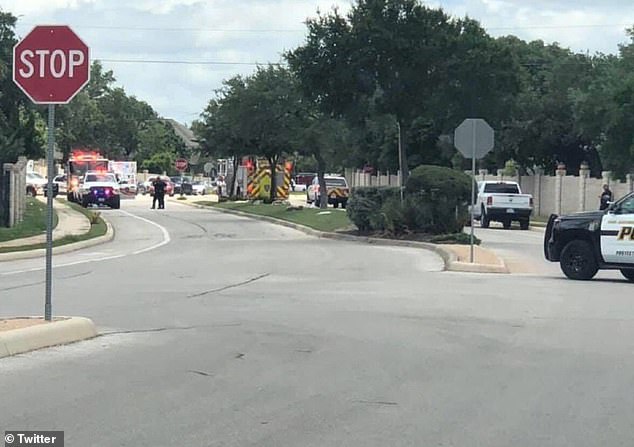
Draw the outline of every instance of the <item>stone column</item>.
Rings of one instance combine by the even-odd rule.
[[[480,179],[481,181],[485,181],[486,179],[487,173],[488,175],[488,170],[484,169],[480,169],[479,172]]]
[[[504,170],[502,169],[498,169],[497,172],[497,180],[499,181],[503,181],[504,179]]]
[[[555,209],[556,207],[556,214],[562,214],[562,206],[563,184],[563,179],[566,175],[566,168],[565,164],[561,163],[557,165],[556,176],[556,185],[555,192],[556,196],[555,198],[556,204]]]
[[[630,192],[634,192],[634,175],[630,173],[626,175],[626,184],[628,185],[628,189]]]
[[[583,162],[580,167],[579,174],[579,202],[578,211],[585,211],[585,207],[587,195],[587,180],[590,175],[590,169],[587,163]]]
[[[15,226],[17,214],[16,211],[17,200],[16,199],[16,177],[14,171],[14,166],[10,164],[11,168],[9,174],[10,178],[9,183],[9,228]]]
[[[533,192],[534,206],[534,216],[541,216],[541,199],[542,183],[543,169],[537,168],[533,171],[535,172],[534,177],[534,188]]]
[[[607,184],[609,188],[611,186],[611,182],[612,172],[610,171],[604,171],[603,170],[602,175],[603,184]]]

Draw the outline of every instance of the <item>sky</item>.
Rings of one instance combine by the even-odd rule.
[[[114,72],[118,85],[124,87],[127,93],[147,102],[162,116],[189,124],[198,117],[223,81],[237,74],[247,75],[254,71],[256,64],[281,62],[281,53],[301,45],[305,37],[305,20],[333,7],[347,12],[353,2],[334,0],[28,0],[0,0],[0,9],[18,16],[17,35],[22,38],[37,24],[69,24],[91,48],[91,59],[101,59],[105,68]],[[455,17],[468,16],[479,21],[492,36],[512,34],[526,40],[541,39],[548,43],[555,42],[574,51],[588,53],[618,53],[618,45],[628,41],[625,29],[634,26],[634,0],[432,0],[423,2],[428,6],[441,7]]]

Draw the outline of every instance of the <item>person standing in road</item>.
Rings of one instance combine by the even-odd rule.
[[[165,209],[164,201],[165,191],[167,184],[158,176],[153,183],[154,195],[152,209],[154,209],[158,200],[158,209]]]
[[[603,190],[600,196],[599,195],[600,201],[600,210],[606,210],[609,206],[610,202],[614,201],[613,200],[613,194],[609,188],[610,187],[606,184],[603,185]]]

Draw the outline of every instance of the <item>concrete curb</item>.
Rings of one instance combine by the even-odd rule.
[[[185,205],[196,208],[221,212],[276,224],[297,230],[309,235],[321,238],[373,244],[383,246],[395,246],[413,248],[420,248],[432,251],[441,257],[445,265],[445,270],[458,272],[481,273],[510,273],[503,260],[494,257],[500,261],[496,264],[474,264],[457,261],[457,256],[453,251],[438,244],[414,241],[394,240],[342,234],[331,232],[324,232],[301,225],[267,216],[261,216],[234,210],[180,202]]]
[[[32,326],[8,331],[0,332],[0,358],[11,356],[44,348],[77,342],[78,341],[89,339],[97,336],[97,331],[94,324],[90,319],[81,317],[62,317],[63,319],[49,323]]]
[[[53,254],[55,255],[67,253],[94,246],[108,242],[114,239],[115,233],[114,228],[108,220],[102,216],[101,217],[107,227],[106,234],[95,238],[68,244],[53,248]],[[45,256],[46,250],[44,249],[37,249],[33,250],[28,250],[4,253],[0,253],[0,262],[6,261],[30,259]]]

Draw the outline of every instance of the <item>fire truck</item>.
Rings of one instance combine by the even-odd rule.
[[[109,168],[109,160],[102,156],[99,152],[91,151],[76,150],[71,153],[66,166],[66,172],[68,185],[67,188],[67,200],[73,202],[78,202],[80,195],[79,191],[83,177],[87,171],[98,171],[107,172]]]

